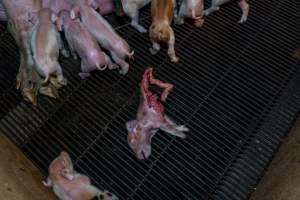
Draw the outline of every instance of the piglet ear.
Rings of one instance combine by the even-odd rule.
[[[54,13],[52,13],[51,16],[51,22],[54,23],[56,22],[58,18],[56,14]]]
[[[138,121],[137,120],[134,120],[130,121],[126,123],[126,127],[129,133],[135,132],[134,131],[134,130],[136,127],[138,123]]]
[[[29,12],[28,15],[28,21],[34,24],[36,24],[38,20],[38,13],[36,12]]]

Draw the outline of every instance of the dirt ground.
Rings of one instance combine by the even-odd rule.
[[[285,138],[279,150],[270,165],[264,176],[256,188],[255,192],[251,196],[250,200],[300,200],[300,118],[298,120],[287,138]]]
[[[3,200],[57,200],[52,191],[42,185],[42,177],[40,173],[26,157],[2,134],[0,134],[0,199]]]

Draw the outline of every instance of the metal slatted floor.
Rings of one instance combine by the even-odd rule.
[[[174,200],[195,199],[210,199],[231,200],[246,199],[278,146],[282,138],[288,131],[297,116],[300,108],[299,90],[300,80],[299,61],[292,57],[294,50],[300,46],[300,2],[296,0],[266,0],[262,1],[251,1],[250,17],[245,25],[237,24],[241,13],[237,5],[229,4],[216,13],[207,18],[202,28],[196,28],[189,24],[174,27],[176,38],[176,50],[181,62],[172,65],[166,57],[165,48],[157,55],[151,56],[148,49],[151,45],[147,35],[138,33],[129,26],[128,21],[109,16],[109,20],[135,51],[135,60],[127,76],[121,76],[115,71],[96,72],[89,79],[81,80],[77,74],[79,70],[79,63],[73,60],[61,60],[65,75],[68,79],[68,86],[60,90],[60,99],[54,100],[41,96],[37,108],[24,103],[15,88],[15,77],[18,66],[17,46],[11,37],[1,25],[0,44],[0,131],[8,136],[36,165],[46,176],[49,163],[63,149],[71,153],[77,170],[88,175],[99,188],[106,188],[122,199],[170,199]],[[187,125],[191,130],[187,139],[183,140],[161,132],[155,136],[152,142],[152,155],[148,161],[138,161],[127,144],[125,122],[134,118],[137,110],[139,95],[139,85],[144,69],[149,66],[154,66],[157,78],[175,84],[166,105],[167,113],[179,123]],[[149,8],[142,10],[142,24],[148,28],[150,24]]]

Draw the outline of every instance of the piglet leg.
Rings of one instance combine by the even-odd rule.
[[[61,53],[64,57],[69,58],[70,56],[69,52],[65,49],[67,48],[65,47],[63,42],[58,32],[56,35],[57,36],[57,40],[59,45],[59,48]]]
[[[247,21],[247,19],[249,12],[249,4],[245,1],[247,0],[242,0],[239,2],[238,3],[243,13],[241,18],[239,22],[239,23],[243,23]]]
[[[56,66],[57,64],[57,70],[55,76],[56,74],[56,79],[51,77],[50,80],[50,81],[53,85],[54,87],[58,89],[59,88],[63,86],[67,85],[67,80],[68,79],[64,78],[61,66],[60,65],[56,60],[54,63]]]
[[[220,9],[220,5],[221,5],[228,0],[212,0],[211,7],[207,9],[204,11],[204,15],[207,16],[212,13],[219,10]]]
[[[123,74],[124,75],[128,72],[129,68],[129,64],[124,60],[120,58],[113,52],[111,52],[111,55],[112,57],[115,62],[116,63],[121,67],[120,74]]]
[[[171,62],[178,62],[179,58],[177,56],[176,58],[175,49],[175,36],[173,31],[170,27],[170,39],[168,43],[168,54],[171,60]]]
[[[59,186],[55,185],[53,187],[54,194],[55,193],[60,200],[72,200],[72,198],[70,197],[63,191],[62,190]]]
[[[42,182],[44,186],[48,187],[52,187],[52,185],[53,185],[51,180],[48,178],[47,177],[47,181],[44,181]]]
[[[81,63],[81,71],[78,75],[82,78],[80,79],[84,79],[90,76],[90,73],[88,73],[88,68],[85,62],[82,60]]]
[[[142,33],[146,33],[147,31],[144,27],[139,24],[139,12],[137,8],[134,13],[133,11],[130,15],[131,19],[132,19],[131,24],[132,26],[140,32]]]
[[[160,126],[160,129],[173,135],[181,138],[185,138],[187,134],[183,133],[189,131],[189,129],[183,125],[176,125],[169,117],[165,115],[165,118],[166,122]]]
[[[153,75],[153,71],[151,70],[149,74],[149,79],[150,83],[158,86],[161,88],[164,88],[164,90],[162,94],[161,95],[161,100],[164,101],[165,101],[168,95],[174,86],[173,85],[173,84],[162,82],[161,80],[155,79]]]

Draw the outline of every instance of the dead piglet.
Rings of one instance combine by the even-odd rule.
[[[91,34],[100,44],[100,46],[109,51],[112,57],[113,61],[121,67],[120,73],[125,74],[129,71],[129,64],[124,60],[128,59],[126,58],[131,59],[134,53],[134,51],[130,52],[130,48],[128,44],[124,39],[120,37],[106,20],[94,10],[89,6],[85,4],[77,5],[72,10],[70,15],[72,19],[74,19],[79,16],[80,16],[82,22],[86,28]],[[110,68],[113,69],[114,67]]]
[[[211,7],[205,10],[204,13],[207,16],[213,12],[218,11],[220,8],[220,6],[231,1],[232,0],[212,0],[211,5]],[[249,11],[249,7],[250,7],[246,0],[238,0],[238,3],[242,11],[242,16],[240,20],[239,19],[239,23],[243,23],[247,21]]]
[[[112,66],[113,64],[108,56],[103,52],[101,50],[97,42],[85,28],[82,23],[77,19],[75,20],[71,20],[69,11],[61,11],[56,22],[59,30],[60,31],[64,30],[65,35],[72,55],[76,58],[78,54],[81,59],[81,73],[78,74],[83,78],[89,76],[91,71],[98,70],[104,70],[108,66]]]
[[[92,185],[91,184],[90,178],[84,175],[79,174],[74,171],[72,161],[68,153],[63,151],[57,158],[52,161],[49,167],[49,174],[47,180],[47,182],[43,182],[44,185],[48,187],[52,187],[54,192],[60,200],[90,200],[96,197],[100,200],[106,199],[107,200],[119,200],[116,196],[112,194],[107,191],[102,191]]]
[[[150,38],[152,42],[152,48],[149,49],[152,54],[156,54],[160,49],[160,44],[158,43],[167,43],[168,45],[168,54],[172,62],[178,62],[178,57],[176,57],[175,50],[175,35],[171,27],[171,24],[173,16],[175,5],[175,0],[152,0],[151,7],[152,24],[151,24],[149,32]]]
[[[176,20],[174,21],[178,24],[183,24],[184,22],[184,18],[190,18],[194,20],[195,20],[195,26],[199,27],[203,25],[204,21],[203,17],[204,13],[204,5],[203,0],[183,0],[180,6],[180,7],[178,15],[176,13],[175,16]]]
[[[131,26],[132,26],[137,30],[142,33],[148,32],[147,31],[144,27],[139,24],[139,9],[140,9],[148,4],[152,0],[118,0],[121,1],[125,14],[131,18]]]
[[[143,79],[140,85],[141,97],[136,120],[133,120],[126,123],[126,127],[128,131],[128,142],[130,146],[135,153],[138,159],[146,159],[150,156],[151,152],[151,139],[156,133],[159,129],[179,137],[184,138],[186,137],[185,132],[189,130],[183,125],[176,125],[164,112],[164,107],[160,101],[165,101],[169,93],[173,87],[173,84],[165,83],[153,77],[153,72],[152,68],[148,68],[144,73]],[[156,85],[164,89],[164,91],[159,99],[155,93],[154,95],[149,89],[150,84]]]
[[[46,83],[50,80],[52,84],[58,88],[67,84],[66,80],[63,76],[62,68],[58,62],[59,51],[62,47],[62,42],[59,34],[53,22],[56,22],[57,17],[50,9],[44,8],[36,13],[31,13],[31,19],[35,26],[32,33],[31,44],[31,49],[38,73],[45,78],[42,84]],[[56,74],[56,78],[52,78],[50,77]]]

